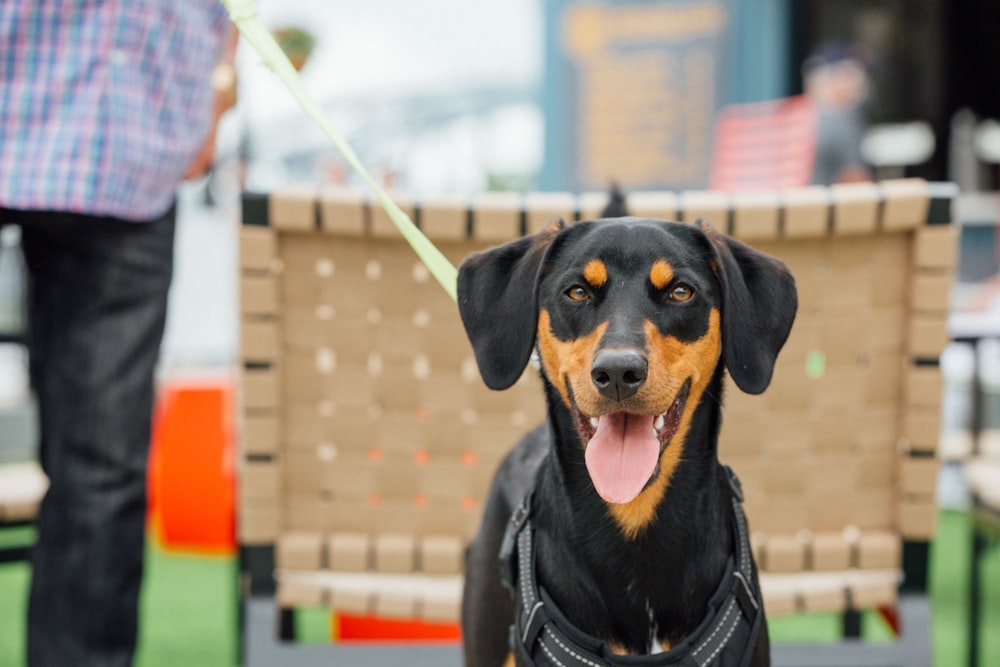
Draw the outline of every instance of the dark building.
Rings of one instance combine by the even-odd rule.
[[[725,104],[773,99],[802,93],[802,63],[825,44],[848,44],[864,55],[872,83],[862,111],[869,124],[924,121],[932,127],[937,147],[929,162],[910,168],[907,173],[936,180],[947,180],[953,116],[967,108],[980,118],[1000,116],[1000,41],[994,34],[1000,25],[1000,2],[981,0],[611,0],[600,1],[546,0],[546,75],[541,98],[546,117],[546,162],[539,182],[544,189],[600,189],[612,178],[631,188],[691,188],[705,185],[715,113]]]

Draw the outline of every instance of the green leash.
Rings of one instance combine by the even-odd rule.
[[[346,160],[367,184],[384,210],[430,272],[450,297],[456,300],[457,270],[427,237],[423,234],[371,176],[350,146],[342,136],[329,122],[305,90],[296,71],[269,31],[262,23],[252,0],[222,0],[228,11],[231,19],[241,33],[256,50],[266,65],[272,69],[286,86],[306,113],[313,118],[334,144]]]

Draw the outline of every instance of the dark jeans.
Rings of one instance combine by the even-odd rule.
[[[123,667],[131,663],[136,644],[139,596],[143,566],[147,460],[154,395],[154,371],[164,327],[168,290],[172,275],[175,216],[173,208],[160,219],[144,223],[68,214],[0,211],[0,222],[13,221],[22,225],[22,241],[28,272],[28,332],[32,382],[39,401],[41,443],[38,456],[51,484],[39,511],[28,617],[28,662],[31,667]]]

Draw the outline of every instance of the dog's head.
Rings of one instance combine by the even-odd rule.
[[[598,493],[611,504],[629,503],[641,493],[656,475],[669,474],[680,455],[680,446],[665,460],[670,442],[682,441],[696,406],[722,362],[740,389],[756,394],[768,387],[777,355],[789,333],[798,303],[793,278],[784,264],[714,230],[709,223],[684,224],[636,217],[564,225],[561,221],[544,231],[468,257],[459,270],[457,302],[485,384],[494,389],[506,389],[518,379],[537,345],[544,377],[576,420],[590,476]]]

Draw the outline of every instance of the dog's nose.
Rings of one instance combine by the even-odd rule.
[[[635,351],[629,350],[608,350],[598,354],[594,361],[591,374],[592,380],[600,393],[605,397],[616,400],[623,400],[635,395],[647,378],[648,366],[645,357]]]

